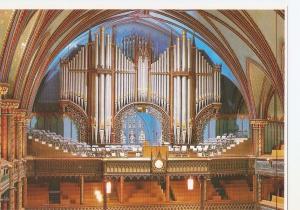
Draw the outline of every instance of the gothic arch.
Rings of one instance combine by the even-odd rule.
[[[156,118],[161,122],[162,130],[162,141],[165,142],[170,142],[170,118],[168,114],[162,108],[155,104],[147,102],[135,102],[129,104],[125,106],[120,110],[118,112],[115,116],[114,121],[115,143],[121,143],[121,139],[120,139],[122,127],[122,121],[126,115],[134,114],[138,108],[138,107],[142,107],[148,109],[148,113],[155,117]]]
[[[194,121],[193,132],[193,143],[196,143],[203,142],[203,134],[204,128],[209,119],[216,116],[218,113],[221,107],[221,103],[212,103],[214,104],[210,104],[203,108],[196,116]]]

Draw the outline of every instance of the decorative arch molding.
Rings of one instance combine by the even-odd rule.
[[[121,139],[120,139],[122,127],[122,122],[125,117],[125,116],[136,113],[138,109],[139,108],[143,108],[148,109],[148,113],[155,117],[156,118],[161,122],[162,132],[162,141],[165,142],[171,142],[170,139],[170,117],[167,112],[157,105],[152,103],[146,102],[135,102],[127,105],[117,112],[115,116],[113,121],[115,136],[115,143],[121,143]]]
[[[88,124],[89,126],[88,116],[87,116],[85,111],[79,106],[71,101],[67,100],[61,100],[60,103],[61,110],[64,115],[66,115],[72,119],[78,128],[79,130],[79,139],[77,139],[81,142],[88,142]]]
[[[40,84],[45,71],[54,57],[64,45],[79,34],[77,28],[81,28],[82,31],[91,26],[104,21],[113,19],[116,14],[120,15],[124,12],[120,10],[113,11],[109,10],[103,10],[97,13],[96,11],[91,11],[87,12],[83,10],[78,10],[72,12],[63,22],[50,38],[43,46],[36,55],[31,68],[34,71],[27,72],[23,71],[19,74],[28,74],[27,78],[20,77],[25,84],[21,85],[22,81],[20,80],[14,89],[15,97],[20,95],[21,107],[25,109],[31,110],[37,90]],[[207,41],[211,44],[213,49],[220,55],[234,73],[242,88],[242,95],[244,96],[250,115],[253,115],[253,106],[249,97],[249,91],[247,85],[247,77],[241,73],[241,67],[237,58],[219,41],[218,43],[217,37],[211,36],[203,25],[192,20],[191,17],[183,12],[173,11],[158,11],[158,13],[175,17],[178,20],[182,23],[190,26],[194,30],[204,36]],[[251,30],[252,24],[246,24],[243,22],[253,22],[246,12],[246,18],[240,13],[220,11],[225,17],[229,17],[239,28],[246,29],[247,37],[251,38],[250,43],[253,43],[253,47],[264,61],[264,65],[269,67],[265,68],[270,72],[272,79],[276,76],[276,69],[278,68],[269,68],[270,66],[274,67],[274,63],[271,54],[264,37],[261,36],[259,28],[254,24],[256,30]],[[65,38],[51,54],[47,54],[47,50],[53,46],[54,46],[54,41],[64,33],[67,33],[68,30],[70,31]],[[10,61],[8,60],[14,56],[6,56],[5,60],[2,70],[9,71]],[[78,27],[74,30],[69,30],[78,19],[82,20]],[[9,48],[7,45],[6,50],[13,51],[14,48]],[[277,81],[281,82],[282,78],[278,77]],[[279,95],[283,95],[283,91],[279,91]],[[14,36],[16,41],[19,38]],[[262,49],[266,46],[267,50]],[[48,25],[44,23],[40,25]],[[13,34],[11,30],[9,34]],[[12,46],[10,41],[8,44]],[[274,69],[275,73],[272,73],[273,69]],[[19,35],[21,33],[14,33]],[[258,34],[260,36],[254,36]],[[36,47],[34,44],[32,47]],[[281,85],[278,86],[280,89]],[[47,20],[48,23],[51,22]],[[22,23],[22,28],[24,28]],[[254,37],[259,37],[259,39]]]
[[[196,116],[194,121],[193,132],[193,143],[198,143],[203,142],[203,133],[205,126],[209,119],[213,118],[214,117],[218,114],[222,104],[220,103],[212,103],[214,104],[210,104],[203,108]]]

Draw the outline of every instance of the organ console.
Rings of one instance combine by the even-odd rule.
[[[89,32],[89,42],[84,46],[80,46],[76,54],[61,61],[60,82],[60,100],[69,100],[81,107],[87,114],[90,120],[90,142],[97,144],[106,144],[123,141],[120,136],[113,140],[113,118],[125,106],[134,102],[140,102],[153,103],[161,107],[170,117],[174,139],[170,140],[177,144],[190,144],[192,140],[193,121],[196,115],[206,106],[212,103],[220,103],[221,93],[220,85],[221,73],[221,66],[214,64],[204,51],[196,48],[194,39],[187,38],[186,32],[182,31],[182,37],[177,37],[174,45],[171,37],[170,46],[159,55],[154,56],[151,40],[135,35],[123,39],[121,45],[115,44],[114,35],[107,34],[102,27],[93,40]]]

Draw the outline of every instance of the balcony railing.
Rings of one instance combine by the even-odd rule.
[[[255,166],[255,170],[256,174],[274,176],[284,176],[284,160],[276,160],[272,159],[274,160],[256,160]]]

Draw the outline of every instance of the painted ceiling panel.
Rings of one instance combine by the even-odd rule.
[[[284,32],[285,34],[284,25],[284,21],[275,11],[271,10],[250,10],[246,12],[248,12],[258,26],[261,31],[266,39],[272,50],[275,56],[276,54],[276,15],[277,17],[277,50],[281,44],[284,42]],[[278,60],[280,58],[279,54],[278,52],[277,56]]]
[[[256,110],[258,111],[260,107],[259,108],[260,103],[260,99],[263,86],[263,83],[265,76],[264,72],[261,70],[259,66],[252,62],[249,62],[248,70],[249,78],[251,86],[252,93],[255,104]]]
[[[52,22],[48,28],[48,32],[49,32],[51,36],[53,33],[59,26],[64,20],[72,11],[73,10],[64,10],[55,18],[54,22],[53,20]]]
[[[273,95],[268,108],[268,118],[280,120],[284,120],[284,111],[280,103],[279,98],[277,94],[275,94]]]
[[[214,20],[211,21],[218,27],[218,28],[227,41],[237,57],[245,73],[246,67],[246,62],[247,58],[250,58],[256,61],[261,64],[255,53],[253,52],[251,48],[249,48],[247,44],[244,43],[242,39],[226,27],[218,22]]]
[[[1,53],[3,46],[3,42],[5,41],[6,35],[9,25],[10,22],[13,14],[14,10],[0,10],[0,53]]]
[[[247,40],[249,41],[249,39],[244,33],[241,29],[225,16],[223,14],[216,10],[206,10],[205,12],[209,13],[219,19],[223,21],[235,30],[240,34]]]
[[[188,14],[197,20],[202,24],[212,33],[224,44],[223,40],[221,40],[221,38],[214,28],[210,25],[211,24],[206,21],[208,20],[206,20],[200,15],[198,11],[187,11],[186,13]]]
[[[18,42],[16,50],[13,58],[10,72],[8,81],[11,86],[16,79],[17,73],[23,54],[25,50],[29,39],[38,17],[40,12],[36,12],[32,18],[30,20],[22,34]],[[12,94],[13,88],[9,88],[9,93],[7,94]]]

